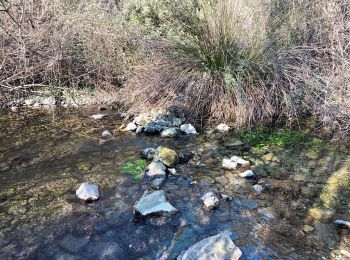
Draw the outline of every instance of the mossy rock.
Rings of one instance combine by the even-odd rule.
[[[174,167],[178,162],[179,164],[179,158],[176,152],[173,150],[166,147],[161,146],[157,148],[156,153],[154,158],[159,161],[161,162],[168,167]]]
[[[263,156],[262,157],[263,160],[273,162],[280,163],[280,159],[272,153],[269,153]]]
[[[315,160],[317,160],[319,158],[319,154],[316,150],[310,149],[306,152],[305,156],[310,159]]]

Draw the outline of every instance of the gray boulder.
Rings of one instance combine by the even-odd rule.
[[[152,163],[148,165],[146,173],[146,175],[150,177],[159,176],[166,176],[166,168],[163,163],[157,161],[153,161]]]
[[[163,190],[158,190],[156,191],[151,192],[149,191],[145,191],[145,192],[142,196],[139,201],[138,200],[134,206],[134,208],[135,212],[141,214],[141,216],[146,216],[150,214],[157,213],[174,213],[178,211],[175,207],[174,207],[166,200],[165,193]]]
[[[209,237],[198,242],[189,248],[180,255],[177,259],[180,260],[221,260],[226,259],[237,260],[241,257],[242,253],[240,249],[233,243],[230,237],[231,233],[232,232],[226,231],[222,232],[217,235]]]
[[[184,124],[180,126],[180,130],[186,134],[197,134],[197,132],[195,128],[190,124]]]
[[[224,169],[231,170],[235,170],[237,167],[238,166],[236,162],[232,161],[229,159],[223,159],[222,166]]]
[[[93,201],[99,199],[100,195],[99,194],[99,190],[97,185],[88,183],[89,182],[84,182],[86,183],[82,183],[76,191],[76,195],[81,199],[87,201]]]
[[[174,137],[178,135],[178,131],[177,128],[168,128],[164,130],[161,133],[161,137]]]

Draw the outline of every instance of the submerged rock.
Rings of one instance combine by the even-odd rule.
[[[179,158],[176,152],[173,150],[166,147],[161,146],[156,149],[155,157],[154,155],[154,160],[157,160],[161,162],[168,167],[172,167],[179,162]]]
[[[164,130],[161,133],[161,137],[174,137],[178,135],[178,131],[177,128],[168,128]]]
[[[90,238],[90,236],[80,237],[76,237],[70,234],[69,234],[60,242],[60,246],[66,250],[72,253],[76,253],[89,242]]]
[[[150,177],[159,176],[165,176],[166,174],[165,169],[166,171],[166,168],[163,163],[155,161],[152,162],[152,163],[148,165],[146,175]]]
[[[262,190],[263,192],[263,187],[261,185],[257,184],[253,186],[253,188],[255,191],[257,195],[261,194]]]
[[[274,211],[272,207],[266,207],[268,208],[264,208],[258,209],[258,211],[262,218],[268,222],[272,222],[275,221],[276,217]]]
[[[186,134],[197,134],[197,132],[195,128],[190,124],[184,124],[180,126],[180,130]]]
[[[76,191],[76,195],[81,199],[87,201],[93,201],[99,199],[99,190],[97,185],[84,182],[86,183],[82,183]]]
[[[237,163],[232,161],[229,159],[223,159],[222,166],[224,169],[231,170],[235,170],[237,167]]]
[[[226,231],[214,236],[209,237],[200,241],[189,248],[180,255],[177,259],[180,260],[195,260],[200,259],[221,260],[226,259],[237,260],[241,257],[242,253],[240,249],[233,243],[230,237],[231,233],[232,232]]]
[[[204,194],[201,199],[206,209],[210,210],[215,208],[219,206],[220,202],[218,197],[217,196],[214,192],[209,192],[205,194]]]
[[[108,130],[104,130],[101,134],[102,137],[107,138],[112,136],[112,133]]]
[[[179,153],[179,162],[182,163],[186,163],[190,161],[190,160],[194,158],[195,154],[193,152],[189,151],[183,151]]]
[[[151,192],[149,191],[145,191],[145,192],[140,199],[134,206],[135,211],[143,216],[146,216],[150,214],[157,213],[174,213],[178,211],[175,207],[174,207],[166,200],[165,193],[163,190],[158,190],[156,191]]]
[[[157,178],[153,180],[151,185],[152,185],[153,188],[158,189],[162,186],[161,185],[165,182],[165,176],[163,176],[158,178]]]
[[[225,133],[229,131],[230,127],[228,125],[224,124],[219,124],[216,128],[217,130],[223,133]]]

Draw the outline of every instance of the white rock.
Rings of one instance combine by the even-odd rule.
[[[135,134],[141,134],[143,130],[143,127],[142,126],[138,126],[135,132],[137,133]]]
[[[127,125],[125,130],[128,131],[135,131],[137,129],[137,125],[135,123],[131,122],[129,123],[127,124],[129,125]]]
[[[234,156],[230,158],[230,160],[238,164],[239,166],[244,167],[250,166],[250,162],[241,158],[237,156]]]
[[[32,99],[28,99],[24,101],[24,103],[26,106],[30,106],[34,104],[35,101]]]
[[[232,161],[229,159],[223,159],[222,166],[224,169],[233,170],[237,168],[237,163]]]
[[[240,177],[245,178],[253,178],[255,175],[252,170],[248,170],[244,172],[239,174]]]
[[[240,249],[233,243],[230,237],[231,233],[232,232],[226,231],[223,232],[218,234],[219,235],[209,237],[198,242],[190,247],[185,251],[181,253],[181,255],[176,259],[181,260],[222,260],[224,259],[237,260],[241,257],[242,253]]]
[[[224,133],[229,131],[230,127],[228,125],[224,124],[219,124],[216,128],[217,130]]]
[[[90,116],[92,117],[90,118],[92,118],[96,120],[100,120],[106,117],[108,115],[102,114],[94,114]]]
[[[168,170],[170,174],[175,175],[177,175],[177,172],[175,168],[169,168]]]
[[[143,216],[145,216],[154,213],[174,213],[178,211],[175,207],[174,207],[166,200],[165,193],[163,190],[158,190],[153,192],[145,191],[145,192],[140,199],[134,206],[135,211],[139,213]]]
[[[101,135],[103,137],[111,137],[112,135],[110,131],[108,130],[104,130]]]
[[[197,134],[197,132],[195,128],[190,124],[184,124],[180,126],[180,130],[186,134]]]
[[[261,185],[257,184],[253,186],[253,188],[255,191],[258,196],[261,192],[262,192],[263,188]]]
[[[205,207],[210,210],[211,209],[216,208],[219,204],[220,203],[219,199],[214,192],[209,192],[205,194],[204,194],[201,199]]]
[[[93,201],[99,199],[99,190],[97,185],[86,182],[84,183],[82,183],[76,191],[76,195],[81,199],[87,201]]]
[[[166,174],[165,169],[166,171],[166,166],[162,163],[157,161],[153,161],[152,163],[148,165],[146,175],[150,177],[157,176],[165,176]]]
[[[177,128],[168,128],[164,130],[161,133],[161,137],[174,137],[178,135],[178,131]]]
[[[11,106],[11,108],[10,108],[12,112],[18,112],[18,107],[16,106]]]

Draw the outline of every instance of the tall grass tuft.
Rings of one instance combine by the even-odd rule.
[[[350,102],[348,82],[349,77],[349,46],[346,42],[349,36],[349,20],[348,0],[323,2],[270,0],[266,1],[238,0],[234,1],[224,0],[213,1],[207,0],[177,0],[167,2],[168,14],[162,25],[168,28],[167,33],[160,40],[150,63],[136,69],[130,81],[134,95],[130,95],[134,108],[157,106],[163,106],[177,104],[186,106],[193,120],[207,119],[231,122],[237,127],[249,127],[277,120],[284,121],[290,125],[296,123],[300,117],[311,114],[331,130],[336,128],[342,132],[349,132],[349,115],[346,111]]]

